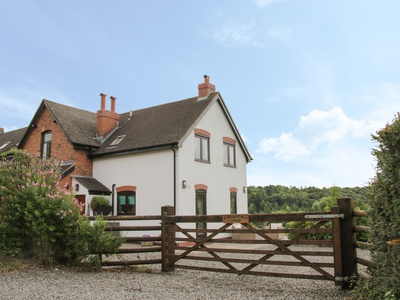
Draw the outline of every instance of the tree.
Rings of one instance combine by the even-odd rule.
[[[105,223],[100,220],[92,226],[89,221],[80,214],[80,205],[71,191],[60,186],[60,180],[59,171],[54,162],[50,160],[42,160],[22,151],[16,151],[11,159],[0,159],[0,251],[7,254],[15,255],[23,252],[31,254],[44,264],[65,261],[78,261],[88,254],[98,251],[98,247],[92,247],[100,240],[109,247],[108,252],[116,251],[123,241],[104,232]],[[103,228],[102,232],[98,228]]]

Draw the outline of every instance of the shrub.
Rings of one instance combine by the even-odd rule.
[[[43,161],[24,152],[14,152],[13,159],[0,160],[0,250],[13,256],[24,250],[33,255],[43,264],[49,264],[57,262],[76,262],[78,258],[82,258],[82,249],[76,246],[81,242],[76,239],[91,237],[85,240],[91,251],[114,251],[120,246],[120,240],[105,233],[101,222],[97,221],[92,225],[82,216],[80,211],[81,207],[71,191],[60,186],[59,170],[54,162],[49,160]],[[103,228],[102,234],[98,228]]]
[[[94,196],[91,201],[91,207],[95,216],[100,215],[108,215],[112,212],[112,208],[110,204],[109,205],[109,200],[103,196]]]
[[[371,181],[370,198],[370,238],[373,245],[371,252],[371,256],[376,264],[376,268],[372,269],[370,279],[361,281],[355,293],[356,299],[400,299],[400,244],[397,242],[400,237],[400,141],[400,117],[398,113],[393,122],[377,132],[372,138],[378,143],[378,148],[373,150],[373,154],[376,158],[377,163],[376,170],[376,177]]]
[[[103,196],[93,196],[91,202],[91,208],[92,210],[96,210],[99,206],[105,206],[109,205],[109,200]]]

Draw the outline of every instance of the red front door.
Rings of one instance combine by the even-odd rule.
[[[75,195],[75,197],[78,201],[81,206],[80,210],[82,215],[85,213],[86,199],[86,195]]]

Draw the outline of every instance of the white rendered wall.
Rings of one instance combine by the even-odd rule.
[[[174,205],[174,191],[173,186],[174,182],[173,175],[173,151],[169,149],[165,150],[126,155],[116,156],[105,158],[96,158],[93,163],[93,177],[105,185],[111,190],[114,183],[116,188],[127,185],[132,185],[137,187],[136,192],[136,215],[160,215],[162,206],[169,205]],[[116,214],[116,201],[117,196],[115,192],[115,197],[114,214]]]
[[[207,113],[195,127],[210,132],[210,163],[204,163],[195,161],[194,156],[194,129],[188,136],[179,150],[178,169],[178,184],[177,215],[195,215],[195,184],[203,184],[208,186],[207,193],[207,215],[220,214],[230,214],[230,188],[234,187],[237,188],[237,213],[248,213],[247,198],[247,191],[243,193],[243,187],[247,186],[246,169],[246,158],[238,142],[236,144],[236,167],[225,167],[223,163],[223,137],[229,137],[237,140],[218,102],[215,102]],[[187,181],[188,187],[184,190],[181,184],[183,180]]]
[[[85,195],[85,203],[84,214],[88,216],[94,214],[90,214],[90,207],[88,207],[90,204],[89,193],[87,189],[82,185],[73,177],[72,178],[72,187],[75,188],[76,184],[79,184],[79,191],[74,191],[74,194],[77,195]]]

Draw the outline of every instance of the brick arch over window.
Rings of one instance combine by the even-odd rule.
[[[229,188],[230,193],[234,192],[237,193],[238,189],[234,187],[230,187],[232,188]]]
[[[203,190],[207,191],[208,187],[207,185],[201,184],[197,184],[193,187],[195,187],[195,190]]]
[[[117,193],[121,192],[128,191],[136,192],[137,187],[136,186],[126,185],[125,186],[121,186],[116,188]]]
[[[223,142],[228,143],[235,145],[236,145],[236,140],[233,139],[229,137],[223,137]]]
[[[195,135],[200,135],[210,138],[211,135],[210,132],[207,131],[202,129],[196,128],[194,130]]]

